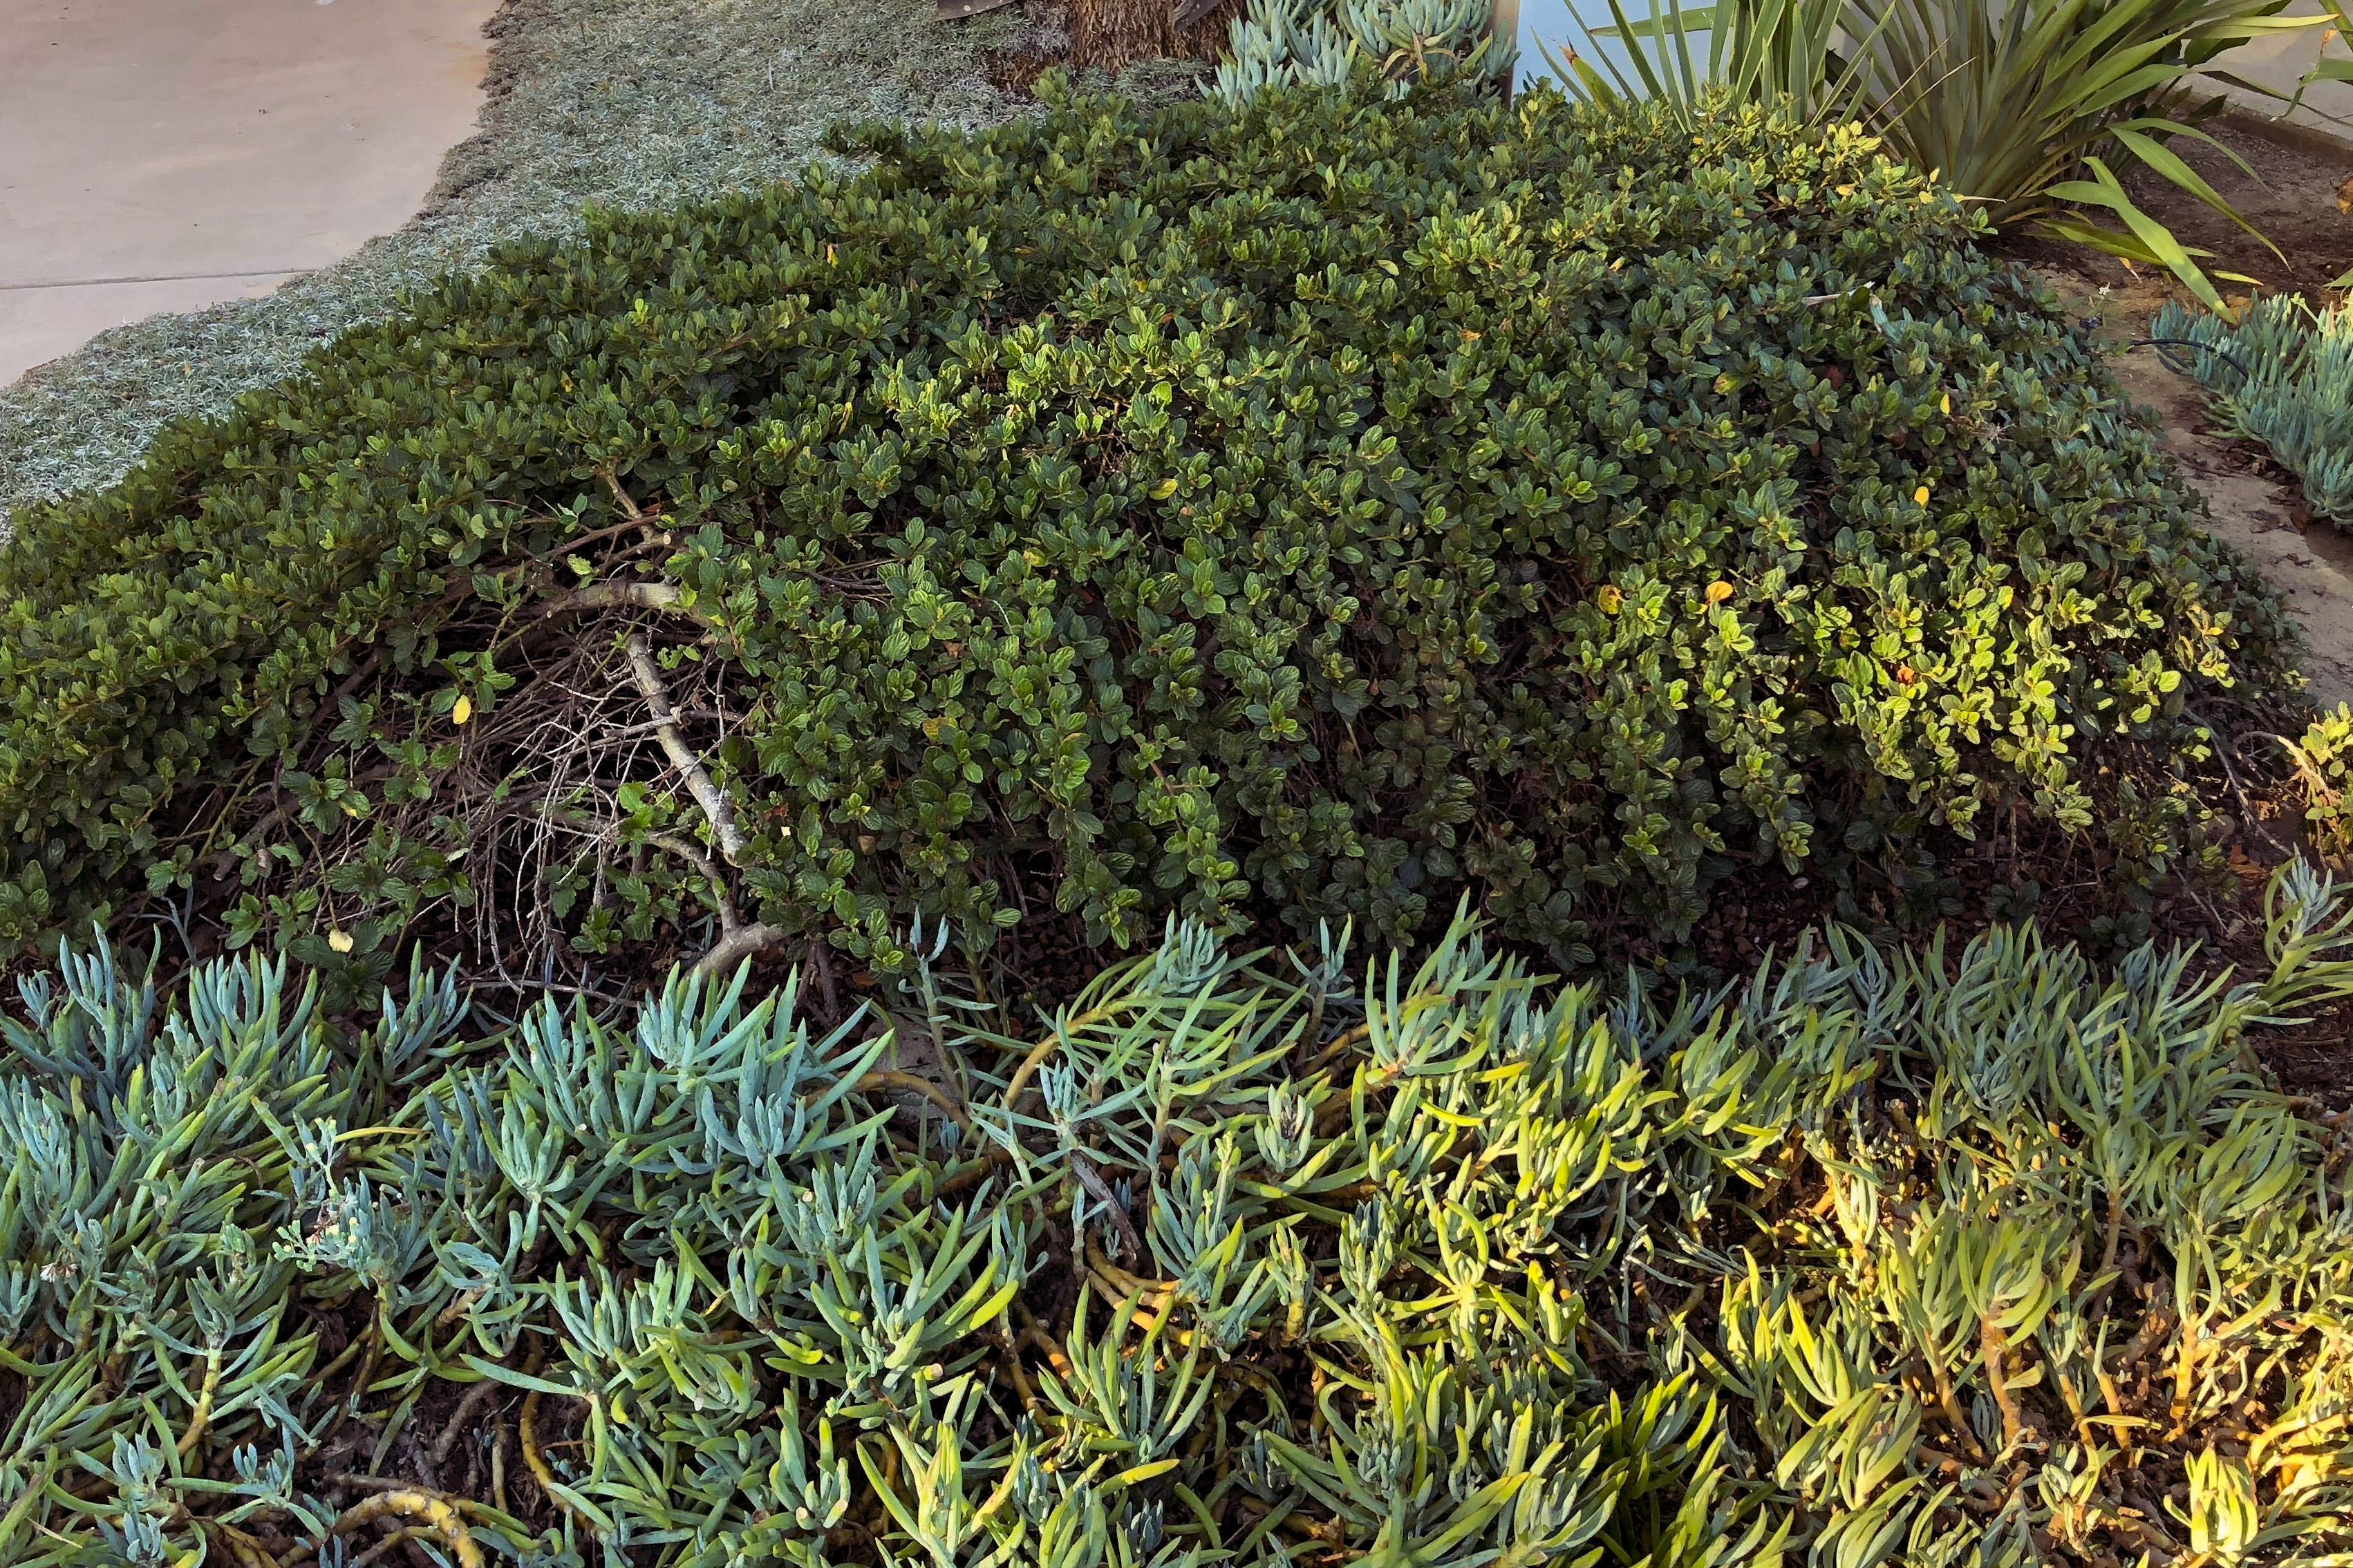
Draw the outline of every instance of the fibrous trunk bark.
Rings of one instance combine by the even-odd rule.
[[[1175,57],[1183,52],[1174,23],[1171,0],[1071,0],[1068,29],[1072,41],[1071,61],[1075,68],[1099,67],[1114,72],[1141,58]]]

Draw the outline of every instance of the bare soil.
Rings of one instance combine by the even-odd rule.
[[[2184,138],[2174,139],[2175,149],[2276,247],[2274,251],[2187,193],[2144,170],[2126,182],[2136,200],[2188,245],[2214,252],[2211,268],[2242,273],[2268,290],[2293,289],[2313,298],[2353,266],[2353,216],[2345,208],[2353,199],[2353,148],[2331,144],[2315,133],[2276,130],[2266,135],[2253,121],[2234,118],[2205,126],[2227,152]],[[2274,140],[2273,135],[2293,135],[2295,142]]]

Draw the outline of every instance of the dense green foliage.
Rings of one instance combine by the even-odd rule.
[[[2200,69],[2234,46],[2324,25],[2323,15],[2283,15],[2280,0],[1728,0],[1719,5],[1679,5],[1676,0],[1608,0],[1610,26],[1581,29],[1592,50],[1546,59],[1576,93],[1615,104],[1639,93],[1689,110],[1712,94],[1799,101],[1818,118],[1860,121],[1912,167],[1931,170],[2004,227],[2039,218],[2043,231],[2170,272],[2216,310],[2223,301],[2190,249],[2136,203],[2117,172],[2163,180],[2256,233],[2181,154],[2176,140],[2199,142],[2253,171],[2197,122],[2215,108]],[[1263,5],[1314,8],[1315,0],[1258,0]],[[2308,74],[2297,93],[2331,74],[2326,64]]]
[[[2144,870],[2177,853],[2188,700],[2217,720],[2235,682],[2283,683],[2288,622],[2242,560],[2206,534],[2087,345],[2018,274],[1978,255],[1967,210],[1847,130],[1811,131],[1752,107],[1701,117],[1425,94],[1392,105],[1300,89],[1145,113],[1117,100],[1079,101],[981,136],[872,132],[871,169],[667,214],[600,216],[579,244],[522,250],[336,343],[306,377],[167,438],[121,488],[27,516],[0,565],[0,932],[50,941],[141,895],[363,984],[411,936],[481,971],[539,972],[637,941],[832,942],[887,971],[914,913],[973,935],[1059,908],[1095,943],[1148,936],[1172,910],[1229,927],[1261,915],[1426,940],[1466,889],[1503,936],[1571,961],[1625,931],[1688,932],[1712,884],[1745,860],[1808,864],[1936,905],[1923,834],[2000,831],[2012,816],[2127,822]]]
[[[1712,997],[1545,989],[1458,928],[1416,973],[1392,961],[1352,986],[1341,954],[1230,956],[1200,927],[1107,975],[1034,1036],[917,976],[886,1030],[812,1031],[793,1000],[674,980],[625,1021],[541,1003],[512,1027],[469,1045],[454,988],[424,981],[356,1038],[316,1008],[313,990],[258,957],[209,963],[171,1007],[103,952],[33,983],[0,1035],[0,1559],[16,1564],[301,1562],[322,1532],[406,1525],[443,1554],[560,1563],[913,1563],[995,1568],[1595,1563],[1638,1568],[1956,1568],[2340,1562],[2353,1501],[2353,1182],[2343,1121],[2314,1121],[2246,1067],[2247,1043],[2353,991],[2353,905],[2300,865],[2271,888],[2268,972],[2233,984],[2145,949],[2108,978],[2027,928],[1905,955],[1836,934]]]
[[[2311,847],[2333,860],[2353,858],[2353,705],[2339,702],[2334,710],[2318,713],[2299,738],[2277,737],[2284,748],[2305,797],[2304,822]]]

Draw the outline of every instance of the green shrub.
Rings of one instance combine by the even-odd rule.
[[[2304,820],[2313,847],[2332,859],[2353,857],[2353,799],[2348,799],[2348,790],[2353,790],[2353,705],[2338,703],[2334,710],[2317,715],[2297,741],[2283,741],[2306,799]]]
[[[1078,101],[980,136],[870,132],[871,170],[667,214],[599,216],[579,245],[521,250],[337,342],[303,378],[167,438],[119,489],[32,514],[0,563],[0,931],[47,940],[137,900],[241,942],[269,935],[353,986],[415,936],[486,973],[539,976],[559,955],[828,940],[887,971],[911,917],[952,923],[962,941],[1060,910],[1094,943],[1135,942],[1176,910],[1222,928],[1272,915],[1299,933],[1332,920],[1408,942],[1468,891],[1504,937],[1576,962],[1602,937],[1692,929],[1711,885],[1747,860],[1883,878],[1927,897],[1923,834],[1989,832],[2018,811],[2083,827],[2100,779],[2180,767],[2185,698],[2219,713],[2235,682],[2286,682],[2287,621],[2242,559],[2207,535],[2088,347],[2021,277],[1978,254],[1967,211],[1848,130],[1810,131],[1750,108],[1702,119],[1428,94],[1395,105],[1302,90],[1145,113],[1116,100]]]
[[[2280,0],[2120,0],[2098,6],[2062,0],[1730,0],[1685,7],[1674,0],[1608,0],[1609,26],[1579,28],[1590,53],[1545,54],[1556,75],[1577,95],[1610,103],[1642,94],[1684,110],[1722,90],[1750,100],[1796,99],[1819,119],[1860,121],[1913,167],[1929,169],[2004,228],[2036,219],[2043,232],[2170,272],[2195,295],[2219,310],[2224,302],[2189,247],[2137,205],[2118,174],[2167,182],[2270,245],[2179,153],[2176,137],[2206,143],[2253,175],[2251,165],[2198,125],[2221,100],[2198,101],[2203,67],[2250,38],[2325,26],[2324,15],[2281,16]],[[1261,5],[1314,14],[1331,0],[1259,0]],[[2305,79],[2296,94],[2334,74],[2325,61]],[[1238,25],[1232,41],[1238,63],[1251,39]],[[1307,37],[1303,14],[1290,30]]]
[[[1042,1032],[1016,1038],[920,974],[884,1034],[811,1031],[787,993],[758,1002],[675,977],[626,1025],[543,1003],[491,1039],[467,1042],[455,988],[424,981],[354,1038],[280,962],[213,963],[171,1007],[102,952],[34,983],[0,1037],[0,1560],[17,1564],[299,1562],[337,1525],[358,1561],[372,1516],[445,1549],[548,1563],[930,1563],[938,1568],[1609,1563],[1637,1568],[2329,1563],[2353,1543],[2353,1446],[2345,1430],[2353,1265],[2343,1131],[2264,1086],[2243,1053],[2301,1012],[2353,994],[2353,908],[2300,866],[2272,886],[2268,972],[2235,984],[2145,949],[2108,979],[2027,928],[1904,954],[1837,934],[1710,998],[1545,990],[1458,927],[1417,973],[1391,961],[1351,990],[1343,956],[1235,958],[1198,926],[1105,976]]]

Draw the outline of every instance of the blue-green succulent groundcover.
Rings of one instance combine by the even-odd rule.
[[[0,1559],[15,1564],[356,1562],[404,1530],[437,1563],[1157,1565],[1624,1563],[1635,1568],[2324,1562],[2352,1544],[2353,1446],[2343,1423],[2353,1337],[2353,1188],[2341,1121],[2270,1088],[2247,1053],[2300,1016],[2353,995],[2353,902],[2300,865],[2272,884],[2264,969],[2238,979],[2146,947],[2108,973],[2026,927],[1905,952],[1834,931],[1713,994],[1541,982],[1458,924],[1426,961],[1354,967],[1340,946],[1241,955],[1195,925],[1026,1025],[946,985],[919,963],[892,1007],[825,1031],[780,994],[678,975],[617,1014],[548,1000],[508,1025],[470,1016],[456,984],[419,972],[369,1021],[325,1014],[312,976],[257,957],[203,964],[172,998],[107,948],[29,982],[0,1030]]]
[[[1083,99],[979,136],[879,131],[858,141],[870,167],[671,212],[598,215],[578,243],[523,247],[349,337],[226,421],[175,429],[121,488],[36,512],[0,560],[0,936],[51,945],[97,914],[172,907],[232,942],[280,942],[358,996],[419,936],[476,973],[647,973],[727,941],[830,944],[882,974],[909,962],[892,931],[947,920],[967,939],[1060,918],[1088,945],[1148,941],[1169,914],[1303,935],[1344,920],[1400,944],[1431,940],[1465,891],[1507,937],[1564,962],[1693,930],[1713,885],[1747,862],[1832,874],[1933,911],[1943,893],[1929,839],[2055,823],[2144,885],[2185,852],[2200,720],[2287,685],[2288,621],[2243,561],[2208,535],[2087,344],[2020,275],[1975,249],[1976,219],[1857,132],[1727,105],[1699,119],[1432,90],[1392,103],[1303,89],[1154,110]]]
[[[2297,294],[2259,296],[2235,322],[2170,301],[2153,316],[2148,331],[2168,359],[2182,362],[2205,389],[2225,433],[2262,444],[2301,483],[2308,510],[2341,529],[2353,529],[2353,301],[2316,310]]]

